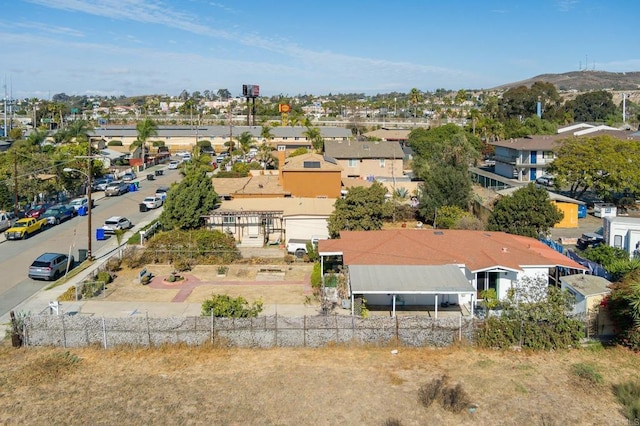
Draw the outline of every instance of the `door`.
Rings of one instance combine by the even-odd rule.
[[[531,181],[535,181],[536,179],[537,169],[535,168],[531,168],[530,171],[529,176],[529,180]]]
[[[247,219],[247,235],[250,237],[255,237],[259,236],[260,230],[260,218],[257,216],[249,216],[245,219]]]
[[[537,151],[531,151],[530,156],[530,164],[537,164]]]

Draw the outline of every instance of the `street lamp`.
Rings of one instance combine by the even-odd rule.
[[[86,191],[88,203],[87,201],[87,236],[88,240],[87,253],[87,259],[92,260],[92,203],[91,180],[91,172],[87,173],[78,169],[70,168],[67,167],[62,170],[67,173],[72,172],[78,172],[84,175],[87,179],[87,186]],[[89,172],[90,170],[90,164],[91,159],[88,159],[89,165]]]

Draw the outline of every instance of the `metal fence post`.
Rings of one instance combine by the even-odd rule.
[[[148,343],[148,347],[152,346],[151,345],[150,327],[149,320],[148,311],[146,311],[146,319],[147,331]]]
[[[278,345],[278,319],[277,310],[275,314],[274,334],[274,346],[277,347]]]
[[[106,349],[107,349],[107,345],[106,326],[105,319],[106,318],[102,317],[102,322],[103,340],[103,348]]]
[[[307,317],[308,316],[304,315],[303,320],[303,347],[307,348],[306,347],[306,336],[307,328],[306,323]]]
[[[210,340],[212,346],[214,342],[214,319],[213,310],[211,310],[211,323],[210,336]]]
[[[64,315],[61,315],[60,317],[61,321],[63,336],[63,347],[65,348],[67,347],[66,336],[66,332],[64,320]]]

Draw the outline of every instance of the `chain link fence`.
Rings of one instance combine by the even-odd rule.
[[[475,341],[475,323],[474,319],[460,317],[437,319],[421,316],[361,318],[335,315],[329,316],[282,317],[277,315],[251,318],[181,317],[160,318],[144,316],[117,318],[106,318],[60,315],[32,315],[24,318],[23,333],[25,346],[84,347],[98,344],[106,349],[121,345],[150,346],[179,343],[193,345],[208,344],[229,347],[320,347],[329,344],[347,344],[378,345],[395,344],[417,347],[429,346],[444,347],[460,340]]]

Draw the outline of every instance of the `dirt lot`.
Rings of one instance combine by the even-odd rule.
[[[280,264],[258,265],[243,264],[229,265],[227,275],[219,276],[216,266],[202,265],[195,266],[192,270],[181,274],[185,279],[171,283],[166,280],[173,270],[171,265],[150,265],[146,267],[155,276],[149,285],[141,285],[136,282],[137,275],[140,268],[119,270],[115,281],[110,284],[104,300],[109,301],[178,302],[201,303],[213,293],[230,295],[236,297],[241,295],[250,302],[260,299],[266,304],[304,304],[306,296],[311,295],[310,278],[312,264],[301,263],[290,265]]]
[[[0,424],[126,424],[321,425],[447,424],[618,425],[628,424],[612,394],[612,385],[638,376],[638,356],[621,349],[590,349],[537,353],[488,351],[465,347],[441,349],[383,347],[338,347],[319,349],[221,349],[202,347],[164,347],[149,349],[121,348],[107,351],[95,348],[81,349],[14,349],[0,345]],[[469,400],[460,413],[447,412],[437,400],[427,408],[418,401],[418,388],[445,374],[451,387],[459,383]],[[603,376],[603,384],[591,385],[572,372],[575,363],[588,364]]]

